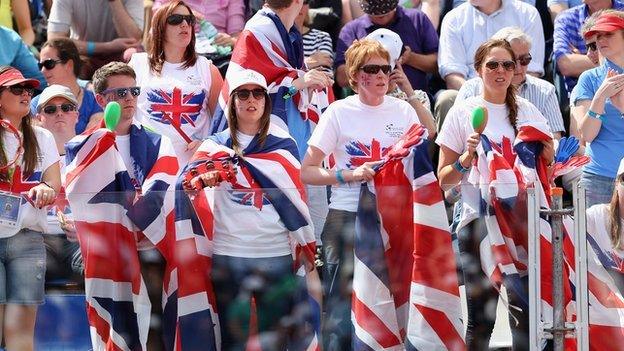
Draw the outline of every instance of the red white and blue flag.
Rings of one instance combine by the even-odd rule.
[[[149,118],[154,122],[166,125],[171,125],[176,131],[178,135],[188,143],[192,141],[191,137],[195,134],[196,122],[204,105],[206,95],[205,91],[184,93],[182,89],[174,86],[172,91],[168,91],[161,89],[155,89],[147,92],[146,96],[148,105]]]
[[[458,280],[451,236],[440,187],[433,171],[427,150],[426,134],[422,125],[414,125],[386,154],[385,160],[372,183],[362,185],[356,220],[352,306],[352,322],[354,326],[353,345],[354,350],[415,350],[438,349],[461,350],[465,349]]]
[[[134,177],[130,176],[115,142],[115,134],[105,129],[98,129],[90,133],[77,136],[66,144],[67,160],[65,187],[68,200],[72,209],[85,267],[85,291],[93,350],[145,350],[151,312],[151,307],[144,282],[141,276],[137,249],[144,247],[157,247],[169,263],[171,255],[168,234],[173,228],[173,207],[174,195],[169,189],[179,169],[170,140],[133,125],[130,132],[130,154],[133,161]]]
[[[189,295],[189,304],[183,309],[194,317],[184,321],[186,314],[179,311],[179,333],[196,332],[195,343],[206,350],[220,350],[220,332],[215,300],[210,279],[210,272],[214,234],[214,220],[215,191],[224,191],[222,186],[215,188],[207,188],[192,196],[183,193],[181,180],[190,168],[207,161],[228,160],[238,168],[238,178],[229,185],[234,192],[248,192],[253,196],[248,198],[233,197],[232,201],[245,201],[254,207],[266,205],[265,200],[273,206],[289,233],[296,264],[295,270],[300,277],[305,274],[303,259],[313,264],[315,252],[315,239],[307,206],[305,194],[300,178],[300,168],[296,143],[284,130],[272,124],[264,144],[260,145],[258,138],[254,138],[243,152],[244,156],[236,156],[232,149],[228,129],[204,141],[182,173],[177,185],[176,208],[176,236],[178,241],[186,241],[189,247],[197,247],[203,255],[192,262],[183,265],[188,275],[193,270],[200,270],[203,275],[196,277],[194,290],[183,293],[178,290],[178,309],[184,308],[180,304],[187,299],[182,295]],[[300,301],[309,307],[305,323],[310,333],[297,341],[304,344],[304,350],[319,350],[320,310],[320,301],[306,290],[298,297]]]
[[[308,93],[307,89],[303,89],[290,98],[285,98],[294,80],[304,75],[303,66],[303,49],[301,35],[293,26],[291,33],[298,38],[295,42],[291,43],[290,35],[274,12],[265,7],[257,12],[246,24],[238,39],[227,71],[219,100],[219,107],[213,119],[212,134],[223,130],[227,127],[226,105],[229,99],[229,81],[243,70],[251,69],[263,75],[268,85],[268,92],[272,102],[273,122],[288,131],[288,115],[295,113],[300,114],[302,120],[311,124],[311,131],[317,123],[320,116],[334,98],[331,88]],[[288,111],[294,106],[298,111]],[[292,97],[294,104],[289,104]]]

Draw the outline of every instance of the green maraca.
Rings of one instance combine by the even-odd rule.
[[[106,128],[114,132],[120,120],[121,112],[121,108],[119,103],[113,101],[108,103],[105,108],[104,113],[104,120]]]
[[[487,108],[482,106],[478,106],[472,111],[471,122],[474,131],[479,134],[483,133],[488,121],[488,112]]]

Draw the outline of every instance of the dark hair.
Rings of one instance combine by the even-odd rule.
[[[41,49],[48,47],[56,49],[58,53],[59,59],[64,63],[72,59],[73,65],[73,71],[76,78],[80,73],[82,65],[82,61],[80,57],[79,52],[76,46],[72,40],[68,38],[57,38],[46,41],[42,46]]]
[[[136,73],[130,66],[125,63],[113,61],[103,66],[95,71],[92,78],[93,87],[95,93],[101,93],[108,88],[108,78],[112,76],[122,75],[131,77],[136,80]]]
[[[238,124],[234,100],[236,89],[230,96],[227,105],[228,116],[227,119],[232,141],[232,148],[237,154],[241,154],[240,145],[237,136]],[[269,128],[272,108],[272,102],[267,92],[265,90],[265,100],[264,111],[260,121],[259,139],[260,145],[263,145],[267,137]]]
[[[611,244],[614,248],[618,248],[621,243],[620,237],[621,229],[621,219],[619,213],[619,195],[617,189],[618,185],[617,184],[622,177],[622,175],[618,175],[615,180],[615,185],[614,190],[609,206],[609,217],[610,221],[608,231],[609,229],[609,236]]]
[[[24,165],[23,174],[27,176],[33,174],[37,165],[37,157],[40,152],[40,150],[32,124],[31,119],[32,121],[30,110],[27,115],[22,117],[21,125],[20,129],[22,133],[24,151],[22,164]],[[3,143],[3,137],[5,132],[4,128],[0,128],[0,166],[5,166],[8,162]],[[14,68],[10,66],[0,66],[0,75],[5,72]],[[8,180],[8,171],[2,171],[0,174],[0,180]],[[0,95],[5,88],[0,87]],[[4,119],[2,115],[0,113],[0,119]]]
[[[516,62],[516,57],[509,43],[503,39],[490,39],[480,45],[475,54],[474,59],[474,66],[477,71],[481,70],[487,56],[493,48],[499,47],[505,49],[511,56],[512,61]],[[509,120],[515,131],[517,122],[518,108],[516,97],[516,89],[514,85],[510,84],[506,92],[505,103],[509,111]]]
[[[191,8],[182,1],[171,1],[156,11],[152,20],[150,33],[147,40],[147,51],[149,59],[150,70],[160,76],[165,59],[164,46],[165,34],[167,23],[167,19],[179,5],[187,8],[190,14],[192,14]],[[191,40],[189,44],[186,48],[183,56],[184,62],[182,68],[188,68],[196,64],[197,56],[195,49],[195,31],[191,26]]]
[[[265,4],[270,8],[274,10],[278,10],[283,9],[290,7],[293,1],[294,0],[265,0]]]

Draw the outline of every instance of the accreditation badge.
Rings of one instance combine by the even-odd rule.
[[[21,196],[16,196],[10,193],[6,192],[0,191],[0,225],[12,227],[18,227],[20,223]]]

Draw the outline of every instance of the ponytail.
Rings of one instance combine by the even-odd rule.
[[[517,122],[518,110],[518,106],[516,98],[516,87],[512,84],[510,84],[506,91],[505,104],[509,111],[509,119],[510,123],[515,130],[517,130],[516,126]]]

